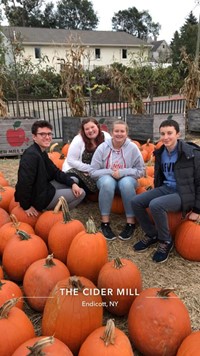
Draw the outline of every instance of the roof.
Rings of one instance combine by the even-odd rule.
[[[152,41],[151,44],[153,46],[152,50],[153,52],[157,50],[160,46],[162,43],[163,45],[163,41],[168,47],[168,45],[165,40],[161,40],[157,41]]]
[[[13,33],[17,34],[20,33],[23,39],[23,44],[42,45],[61,45],[72,42],[70,40],[71,36],[74,43],[77,38],[77,42],[81,42],[83,45],[90,46],[112,46],[135,47],[141,46],[150,47],[153,46],[144,41],[132,35],[122,31],[113,31],[79,30],[53,29],[49,28],[25,27],[9,26],[2,26],[1,29],[4,35],[8,38],[13,38]]]

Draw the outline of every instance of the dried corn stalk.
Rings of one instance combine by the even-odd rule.
[[[3,92],[0,87],[0,117],[4,117],[3,118],[8,116],[8,111],[7,106],[3,99]]]

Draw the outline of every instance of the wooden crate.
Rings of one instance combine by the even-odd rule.
[[[62,120],[63,140],[63,144],[70,142],[71,142],[75,135],[77,135],[80,129],[82,120],[86,118],[84,117],[63,117]],[[112,127],[113,122],[119,119],[118,117],[95,117],[96,120],[100,123],[102,130],[107,131],[110,133],[111,133]]]
[[[31,126],[37,120],[34,118],[6,118],[4,119],[0,119],[0,157],[4,157],[11,156],[21,155],[25,150],[28,147],[33,143],[32,139]]]
[[[158,114],[153,116],[147,115],[127,115],[127,123],[129,127],[129,135],[131,139],[137,140],[143,142],[147,141],[147,139],[149,139],[153,142],[157,142],[158,141],[160,137],[159,132],[159,127],[162,121],[163,121],[169,118],[169,117],[174,120],[178,122],[180,127],[180,138],[184,139],[185,137],[185,119],[182,114]]]

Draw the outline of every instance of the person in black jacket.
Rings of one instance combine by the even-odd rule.
[[[158,243],[157,251],[153,254],[153,261],[158,263],[166,261],[173,246],[173,242],[169,230],[167,212],[176,212],[181,211],[184,217],[195,221],[200,219],[200,147],[192,143],[187,143],[179,138],[179,126],[177,122],[170,119],[162,122],[159,129],[161,138],[163,144],[159,149],[154,151],[155,159],[154,189],[135,196],[132,202],[132,207],[137,220],[146,234],[141,241],[137,242],[133,247],[136,252],[142,252],[146,250],[152,245]],[[148,214],[146,208],[149,208],[155,224],[153,223]]]
[[[20,203],[20,205],[24,210],[28,216],[37,216],[40,211],[53,209],[57,203],[60,196],[64,196],[68,203],[69,209],[72,209],[78,205],[85,197],[85,191],[77,185],[75,181],[71,178],[69,174],[63,172],[58,168],[54,164],[47,154],[46,149],[50,146],[52,139],[52,125],[47,121],[43,120],[39,120],[34,122],[31,129],[34,143],[30,147],[26,149],[21,158],[19,166],[15,195],[15,200]]]

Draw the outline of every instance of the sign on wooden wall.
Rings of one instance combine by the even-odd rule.
[[[0,119],[0,157],[6,156],[10,156],[21,155],[25,150],[28,147],[33,143],[32,139],[31,126],[37,120],[34,118],[11,118],[7,119]]]

